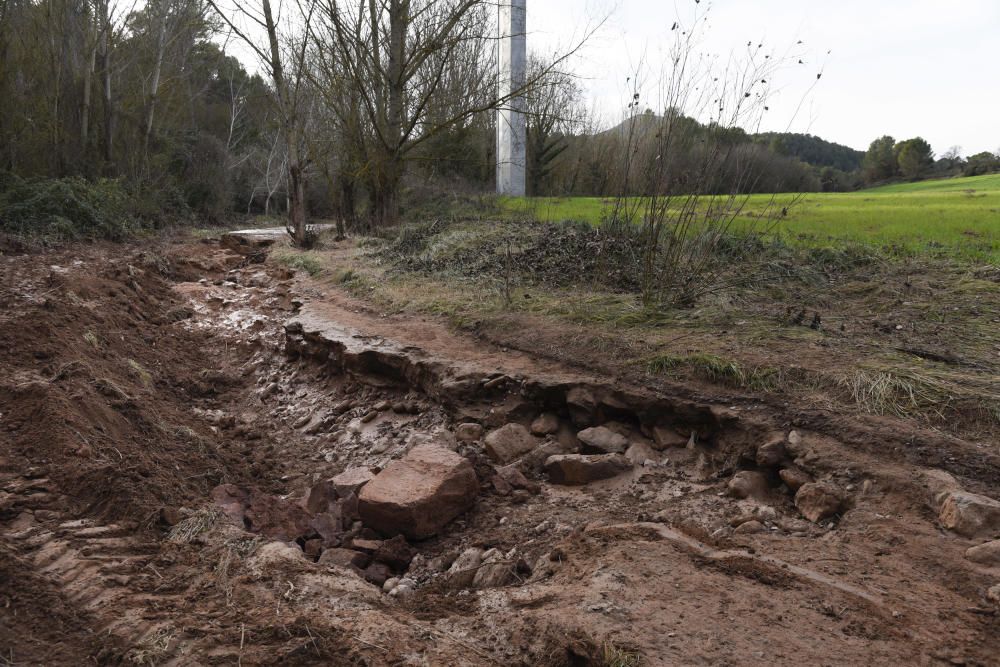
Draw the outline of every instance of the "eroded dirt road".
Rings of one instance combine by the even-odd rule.
[[[234,664],[503,665],[650,664],[999,664],[1000,617],[990,589],[1000,583],[1000,548],[983,547],[1000,536],[1000,514],[988,501],[1000,496],[1000,453],[958,441],[933,441],[954,474],[913,465],[903,448],[927,446],[904,422],[840,432],[791,423],[788,415],[629,386],[455,334],[434,321],[387,318],[331,288],[267,263],[265,254],[192,241],[146,250],[100,246],[0,259],[0,597],[0,658],[11,664]],[[401,479],[393,516],[407,516],[408,524],[388,529],[371,480]],[[476,475],[473,496],[452,491],[468,481],[466,467]],[[412,462],[426,451],[435,451],[433,464]],[[421,486],[439,472],[448,484]]]

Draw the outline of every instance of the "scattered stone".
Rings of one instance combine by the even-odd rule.
[[[511,465],[497,468],[497,477],[501,478],[511,489],[518,490],[525,490],[532,494],[536,494],[540,492],[540,487],[538,483],[527,479],[524,475],[516,466]]]
[[[690,439],[684,436],[674,429],[666,426],[657,426],[652,429],[652,434],[653,440],[657,449],[662,450],[669,448],[681,448],[686,447]]]
[[[315,539],[306,540],[303,546],[303,550],[306,555],[314,559],[319,557],[323,549],[323,539],[313,538]]]
[[[402,535],[398,535],[390,540],[383,541],[374,553],[374,560],[387,565],[395,571],[405,571],[409,566],[416,552],[408,543]]]
[[[478,548],[473,547],[466,550],[456,558],[448,570],[448,581],[453,587],[460,588],[464,588],[472,585],[474,578],[483,558],[483,550]]]
[[[374,420],[379,414],[377,410],[370,410],[361,417],[362,423],[368,423]]]
[[[949,493],[956,491],[962,491],[961,485],[955,477],[943,470],[937,469],[929,469],[922,472],[921,477],[924,484],[929,490],[935,507],[939,509]]]
[[[822,482],[812,482],[803,485],[796,494],[794,501],[796,506],[806,519],[816,523],[833,516],[840,512],[843,504],[843,499],[839,490],[831,484]]]
[[[340,508],[338,505],[335,512],[328,512],[315,515],[310,522],[310,526],[322,539],[324,548],[335,547],[340,546],[341,542],[340,536],[344,533],[342,517],[339,514]]]
[[[489,433],[485,439],[485,449],[488,456],[493,460],[501,464],[507,464],[530,452],[538,445],[538,441],[532,436],[524,426],[514,423],[509,423]]]
[[[312,414],[305,414],[293,423],[292,428],[297,430],[305,426],[310,422],[312,418]]]
[[[523,469],[537,473],[542,471],[545,463],[549,457],[559,454],[575,453],[576,450],[569,446],[562,440],[547,440],[523,457],[520,463]]]
[[[401,401],[399,401],[392,404],[392,411],[398,414],[406,414],[408,411],[408,407],[406,403]]]
[[[455,430],[455,436],[460,442],[470,443],[478,441],[482,437],[483,431],[483,427],[477,423],[470,422],[458,425]]]
[[[1000,533],[1000,502],[992,498],[963,491],[951,491],[945,497],[940,510],[939,517],[942,526],[966,537],[994,537]]]
[[[644,442],[636,442],[630,446],[625,453],[625,457],[635,465],[644,465],[648,462],[655,463],[659,461],[660,457],[658,453],[648,444]]]
[[[366,539],[360,538],[362,539],[353,539],[351,543],[351,548],[365,553],[372,554],[376,552],[381,546],[383,542],[380,540]]]
[[[803,486],[814,481],[811,475],[799,468],[795,467],[783,468],[779,473],[779,476],[792,492],[795,493]]]
[[[629,444],[628,438],[604,426],[599,426],[586,429],[577,433],[577,437],[583,444],[586,448],[606,454],[620,454],[625,452]]]
[[[518,559],[516,549],[512,550],[510,554],[505,555],[497,549],[491,549],[483,555],[482,562],[474,576],[472,585],[476,588],[493,588],[505,586],[513,582],[516,577],[517,563]]]
[[[390,402],[387,400],[382,400],[375,405],[374,408],[376,411],[383,412],[390,408]]]
[[[399,584],[400,578],[398,577],[393,577],[386,580],[383,585],[382,589],[384,593],[388,594]]]
[[[502,496],[506,496],[512,494],[513,488],[504,478],[499,475],[494,475],[491,480],[492,485],[498,494]]]
[[[1000,583],[991,587],[987,592],[987,598],[991,601],[999,605],[1000,605]]]
[[[316,484],[311,488],[305,504],[306,510],[312,515],[329,512],[335,505],[338,495],[335,485],[330,481],[323,481]]]
[[[801,434],[797,431],[794,430],[788,433],[787,440],[788,444],[793,448],[795,448],[801,445],[803,441]]]
[[[558,418],[555,414],[549,413],[542,413],[531,423],[530,430],[534,435],[541,436],[555,434],[559,429],[560,423]]]
[[[775,521],[778,517],[778,513],[773,507],[766,505],[762,505],[755,508],[754,512],[757,518],[761,521],[767,522],[768,521]]]
[[[632,466],[628,459],[619,454],[590,455],[572,454],[550,456],[545,463],[545,471],[552,483],[567,485],[583,485],[594,481],[611,478],[630,470]]]
[[[759,446],[756,452],[756,461],[758,466],[764,468],[774,468],[780,465],[787,457],[787,451],[785,446],[784,437],[778,439],[774,439],[764,444]]]
[[[360,490],[358,507],[361,518],[365,524],[386,535],[402,534],[411,539],[424,539],[435,535],[450,521],[470,508],[478,493],[478,482],[473,467],[468,460],[442,447],[434,445],[423,445],[413,449],[401,460],[392,462]]]
[[[360,467],[347,470],[333,477],[330,481],[339,497],[345,497],[352,493],[357,494],[361,488],[375,477],[374,473],[368,468],[364,467]]]
[[[984,565],[992,567],[1000,567],[1000,540],[996,540],[970,548],[965,553],[965,557],[969,560]]]
[[[566,401],[573,422],[579,426],[583,426],[589,424],[593,413],[596,409],[597,403],[593,395],[588,389],[581,387],[574,387],[567,392]]]
[[[764,499],[769,493],[769,488],[766,477],[762,473],[755,471],[738,471],[730,480],[727,485],[727,492],[730,496],[741,499],[750,498]]]
[[[765,526],[760,522],[756,520],[751,520],[743,523],[736,527],[734,531],[735,534],[754,534],[762,532],[765,530]]]
[[[391,577],[391,571],[387,565],[380,563],[371,563],[363,572],[363,576],[366,581],[380,587],[384,585],[385,581]]]
[[[510,497],[512,504],[523,504],[530,500],[532,493],[526,490],[514,490]]]

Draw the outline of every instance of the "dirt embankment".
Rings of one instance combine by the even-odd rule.
[[[837,429],[746,401],[714,405],[699,390],[651,391],[456,335],[432,321],[381,317],[362,304],[265,262],[263,253],[233,253],[215,243],[183,243],[144,251],[116,246],[92,246],[0,259],[0,575],[0,654],[14,664],[801,664],[993,663],[1000,652],[1000,617],[988,591],[1000,581],[1000,563],[970,549],[1000,536],[988,503],[971,515],[961,487],[997,496],[995,457],[957,439],[935,441],[935,457],[958,475],[957,480],[904,451],[904,421]],[[413,474],[448,481],[427,501]],[[397,503],[389,514],[376,512],[379,502]],[[402,514],[413,520],[389,527]]]

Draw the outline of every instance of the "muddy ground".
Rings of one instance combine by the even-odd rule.
[[[455,333],[436,320],[382,315],[366,304],[269,261],[265,250],[183,239],[142,247],[96,245],[0,258],[0,661],[16,665],[145,664],[583,665],[770,664],[1000,664],[1000,556],[966,551],[1000,537],[1000,520],[984,498],[976,516],[948,531],[939,514],[951,492],[1000,498],[1000,454],[995,443],[967,442],[893,419],[841,420],[763,404],[750,395],[715,405],[703,387],[652,390]],[[363,466],[374,472],[428,442],[459,453],[475,470],[480,490],[472,507],[429,540],[410,540],[383,558],[385,535],[357,520],[347,494],[336,494],[343,521],[329,538],[316,528],[309,496],[338,473]],[[629,471],[579,487],[552,483],[535,451],[513,461],[525,479],[506,484],[472,424],[490,432],[511,422],[530,428],[543,413],[555,421],[531,440],[541,454],[579,450],[578,431],[604,425],[628,442]],[[821,511],[791,491],[801,483],[817,483],[830,495]],[[396,594],[385,580],[409,579]]]

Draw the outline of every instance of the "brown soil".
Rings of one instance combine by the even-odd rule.
[[[76,246],[44,254],[0,256],[0,654],[5,664],[231,664],[502,665],[653,664],[999,664],[1000,614],[984,592],[1000,581],[1000,574],[962,557],[973,542],[939,528],[927,470],[946,469],[970,490],[997,496],[1000,468],[998,450],[891,419],[864,419],[767,403],[763,398],[699,384],[653,385],[603,373],[599,356],[577,356],[551,332],[495,342],[457,334],[436,320],[382,315],[363,302],[265,261],[264,253],[233,253],[217,243],[184,241],[148,247]],[[493,471],[479,444],[455,446],[474,463],[484,488],[474,508],[432,539],[413,545],[419,555],[407,573],[418,585],[409,598],[390,597],[355,573],[308,559],[286,529],[314,484],[357,464],[381,469],[422,437],[453,444],[456,424],[472,417],[490,427],[552,410],[568,421],[567,393],[579,387],[599,398],[587,420],[620,422],[639,441],[664,414],[697,435],[697,447],[672,447],[627,475],[577,488],[555,486],[525,467],[542,487],[538,495],[511,494],[488,483]],[[733,499],[723,493],[733,471],[752,468],[755,445],[794,428],[801,436],[796,462],[815,477],[836,484],[849,499],[839,515],[816,524],[804,520],[778,480],[759,501]],[[440,570],[469,546],[498,549],[524,564],[514,577],[495,587],[454,586]],[[255,499],[253,522],[233,523],[212,503],[212,490],[229,483]],[[733,529],[749,516],[761,518],[765,531],[746,534]]]

